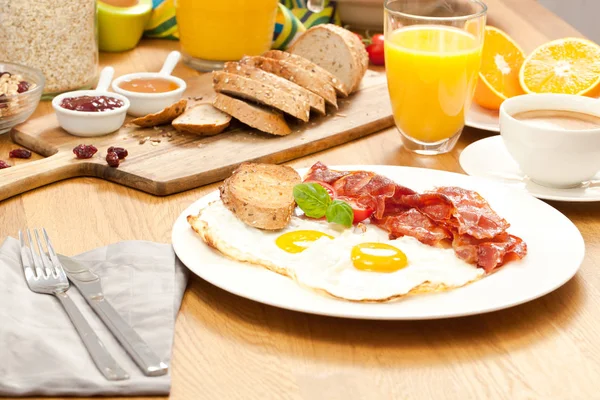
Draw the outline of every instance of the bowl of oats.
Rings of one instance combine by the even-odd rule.
[[[13,63],[0,62],[0,134],[4,134],[16,125],[28,119],[35,110],[40,100],[45,82],[44,76],[40,70]]]

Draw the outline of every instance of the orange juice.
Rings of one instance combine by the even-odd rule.
[[[179,30],[182,49],[187,55],[200,59],[206,60],[225,61],[238,60],[245,55],[259,55],[270,49],[272,41],[278,0],[175,0],[176,16]]]
[[[450,138],[463,128],[466,114],[472,100],[481,62],[481,43],[475,36],[461,29],[443,26],[425,25],[415,25],[393,31],[385,39],[385,59],[389,90],[395,122],[403,134],[421,142],[434,143]]]

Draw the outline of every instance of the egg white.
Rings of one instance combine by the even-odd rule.
[[[444,290],[462,286],[483,276],[483,270],[458,258],[451,249],[428,246],[408,236],[389,241],[387,232],[367,224],[364,231],[358,228],[342,229],[323,221],[292,216],[290,224],[280,231],[266,231],[251,227],[241,221],[219,201],[215,201],[202,210],[193,226],[208,243],[230,258],[259,265],[292,278],[303,286],[322,291],[339,298],[354,301],[387,301],[413,292],[426,292]],[[350,255],[353,247],[364,242],[380,242],[394,246],[406,254],[409,266],[394,272],[386,273],[365,271],[354,268]],[[307,245],[307,249],[299,253],[289,253],[279,248],[275,242],[281,234],[298,230],[312,230],[324,232],[334,238],[323,237]]]

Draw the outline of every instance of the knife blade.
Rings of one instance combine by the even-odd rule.
[[[104,296],[100,277],[82,263],[65,256],[58,254],[59,259],[69,279],[77,288],[91,307],[102,320],[123,347],[140,368],[146,376],[160,376],[168,373],[168,367],[147,344],[119,314],[105,298]]]

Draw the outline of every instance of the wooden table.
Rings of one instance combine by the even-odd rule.
[[[600,208],[597,204],[550,203],[568,216],[581,230],[587,245],[587,255],[579,274],[560,289],[538,300],[510,309],[479,316],[435,321],[409,322],[375,322],[347,320],[307,315],[266,306],[231,295],[197,278],[191,278],[177,322],[172,366],[173,380],[171,398],[176,399],[576,399],[599,398],[600,353]],[[54,245],[65,254],[74,254],[121,240],[136,239],[169,242],[173,221],[185,207],[218,186],[212,185],[165,198],[156,197],[94,178],[79,178],[58,183],[0,202],[0,240],[24,227],[52,227]],[[465,146],[490,134],[467,128],[456,149],[450,154],[435,157],[417,156],[402,149],[397,131],[390,129],[355,142],[288,163],[296,167],[306,167],[318,160],[331,164],[374,164],[407,165],[461,172],[457,157]],[[528,52],[545,40],[580,34],[533,0],[487,0],[490,10],[489,22],[509,32]],[[166,53],[178,45],[168,41],[148,41],[132,52],[102,56],[102,63],[115,65],[118,74],[135,70],[158,70]],[[6,135],[0,138],[0,155],[14,146]],[[174,74],[188,76],[196,73],[180,65]],[[40,105],[38,114],[49,112],[49,104]]]

